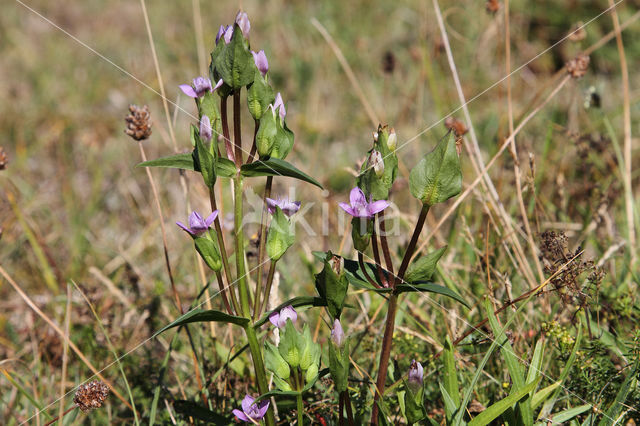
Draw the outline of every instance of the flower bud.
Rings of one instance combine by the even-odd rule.
[[[408,380],[410,384],[418,385],[422,386],[423,380],[423,368],[421,364],[415,360],[412,360],[408,374]]]
[[[203,115],[200,120],[200,129],[199,127],[201,141],[202,140],[208,142],[212,139],[212,130],[210,120],[208,116],[207,115]]]
[[[315,379],[318,374],[318,367],[316,364],[312,364],[307,370],[306,372],[305,379],[307,383],[309,383]]]
[[[248,38],[251,26],[250,23],[247,13],[239,11],[236,17],[235,22],[237,23],[241,30],[245,38]]]
[[[391,151],[395,151],[397,144],[397,136],[395,130],[392,128],[387,139],[387,146]]]
[[[375,173],[377,177],[381,177],[384,173],[384,162],[381,154],[378,150],[373,150],[370,155],[369,160],[369,166],[373,168]]]
[[[343,346],[344,340],[344,333],[340,322],[339,319],[335,319],[334,323],[334,327],[331,332],[331,339],[334,344],[339,347]]]

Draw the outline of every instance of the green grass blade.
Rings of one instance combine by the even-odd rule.
[[[485,426],[498,417],[516,403],[522,398],[527,396],[529,392],[537,386],[539,379],[528,384],[516,391],[511,393],[510,395],[492,405],[477,416],[469,423],[469,426]]]

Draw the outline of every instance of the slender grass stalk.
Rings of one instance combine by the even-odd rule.
[[[383,395],[386,380],[395,324],[395,319],[397,308],[397,301],[398,295],[394,292],[389,299],[385,329],[380,356],[377,380],[371,422],[374,426],[378,424],[378,406],[377,402]],[[402,281],[414,251],[429,210],[429,205],[423,204],[421,211],[419,216],[412,236],[404,256],[397,276],[393,284],[393,288],[397,287]]]
[[[256,314],[254,312],[254,321],[259,320],[261,316],[263,311],[266,307],[266,304],[269,299],[270,294],[275,274],[276,266],[277,261],[271,261],[271,262],[268,274],[264,297]],[[258,302],[259,293],[256,296],[256,305],[258,305],[257,300]]]
[[[71,288],[67,283],[66,305],[64,325],[64,331],[67,338],[63,345],[63,352],[60,385],[59,412],[58,417],[59,421],[62,426],[62,419],[65,414],[64,404],[66,392],[65,384],[67,379],[68,355],[68,343],[70,328],[71,306]],[[135,407],[130,392],[129,393],[132,405]]]
[[[224,143],[225,143],[225,149],[227,157],[231,161],[235,162],[235,158],[230,138],[228,123],[227,96],[221,98],[220,110],[222,126]]]
[[[253,141],[252,145],[247,161],[247,163],[252,163],[257,150],[256,139],[259,128],[259,124],[260,124],[259,120],[254,120],[254,130]]]
[[[240,308],[236,297],[235,290],[231,285],[234,282],[232,276],[230,267],[223,233],[220,218],[221,215],[219,213],[214,221],[214,226],[217,237],[224,270],[227,281],[227,287],[222,286],[221,290],[228,290],[233,305],[236,311],[236,315],[240,315]],[[218,210],[214,188],[212,188],[209,193],[210,197],[210,204],[212,211]]]

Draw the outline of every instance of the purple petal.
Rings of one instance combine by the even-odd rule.
[[[213,88],[212,91],[212,92],[219,88],[224,84],[223,79],[220,79]]]
[[[247,13],[243,12],[238,12],[235,21],[237,23],[241,30],[245,38],[249,37],[250,28],[251,28],[249,19]]]
[[[262,400],[262,401],[258,403],[258,413],[259,415],[256,420],[264,417],[269,407],[269,401],[267,400]]]
[[[345,212],[353,216],[357,216],[356,212],[354,210],[349,204],[341,202],[339,205]]]
[[[269,316],[269,320],[274,326],[279,327],[279,320],[280,316],[279,312],[275,311]]]
[[[245,422],[249,422],[250,420],[243,412],[237,409],[233,409],[232,412],[238,419]]]
[[[204,222],[202,217],[198,212],[194,211],[190,214],[189,219],[189,226],[192,228],[203,227],[201,226],[205,223]]]
[[[277,200],[271,199],[272,198],[267,198],[266,201],[268,210],[270,214],[274,214],[277,206],[279,205]]]
[[[363,192],[360,188],[356,187],[355,187],[351,190],[350,195],[350,203],[354,210],[359,206],[363,206],[366,205],[366,198]]]
[[[282,208],[284,214],[289,217],[298,211],[301,205],[300,201],[293,202],[289,201],[284,201],[286,202],[283,202],[284,207],[280,207]]]
[[[372,216],[378,213],[388,207],[391,204],[386,200],[379,200],[368,205],[367,208],[367,212]]]
[[[335,319],[333,328],[331,331],[331,337],[332,341],[337,345],[335,346],[341,347],[344,340],[344,333],[340,322],[339,319]]]
[[[183,84],[178,87],[183,91],[183,93],[186,95],[193,98],[197,98],[198,97],[197,94],[191,85]]]
[[[195,235],[191,230],[191,229],[187,227],[187,226],[180,222],[176,222],[176,226],[177,225],[185,231],[192,235],[196,236]]]
[[[205,223],[208,226],[206,227],[210,227],[218,215],[218,210],[215,210],[206,218]]]
[[[225,27],[222,25],[221,25],[217,34],[216,37],[215,41],[216,45],[217,45],[220,39],[225,33]]]
[[[255,399],[248,394],[246,394],[246,395],[242,401],[241,405],[243,410],[245,413],[249,413],[251,410],[252,406],[254,403]]]
[[[280,312],[280,317],[278,322],[280,325],[280,327],[284,327],[286,324],[287,319],[290,319],[294,325],[297,320],[297,313],[293,307],[289,305],[289,306],[284,307]]]
[[[201,116],[199,132],[200,130],[200,137],[207,142],[209,142],[212,138],[212,130],[210,120],[208,116],[206,115]]]
[[[231,40],[233,33],[233,26],[227,26],[227,27],[224,34],[224,38],[225,44],[229,44]]]
[[[275,103],[274,101],[273,107],[274,111],[279,109],[279,113],[281,120],[285,120],[284,119],[286,115],[286,111],[281,94],[278,92],[275,98]]]
[[[252,53],[256,67],[257,67],[262,75],[263,76],[265,76],[268,70],[268,61],[266,56],[264,52],[264,50],[261,50],[257,53],[252,51],[251,54]]]

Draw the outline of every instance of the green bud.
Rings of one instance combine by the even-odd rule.
[[[354,217],[352,220],[352,239],[354,244],[354,248],[359,251],[362,252],[366,251],[370,243],[370,240],[373,229],[372,221],[367,218]]]
[[[199,236],[194,239],[195,248],[209,268],[210,268],[214,271],[220,271],[222,267],[221,257],[216,244],[210,237],[209,233],[205,232],[203,237]]]
[[[278,130],[276,120],[276,113],[270,108],[261,115],[259,129],[256,135],[256,145],[258,154],[261,158],[270,156],[277,137]]]
[[[280,378],[284,380],[288,379],[290,375],[290,368],[286,361],[282,357],[277,349],[272,343],[266,342],[267,349],[265,352],[265,362],[266,368]]]
[[[311,382],[317,377],[318,373],[319,370],[317,364],[313,364],[307,369],[305,377],[306,383],[310,383]]]

